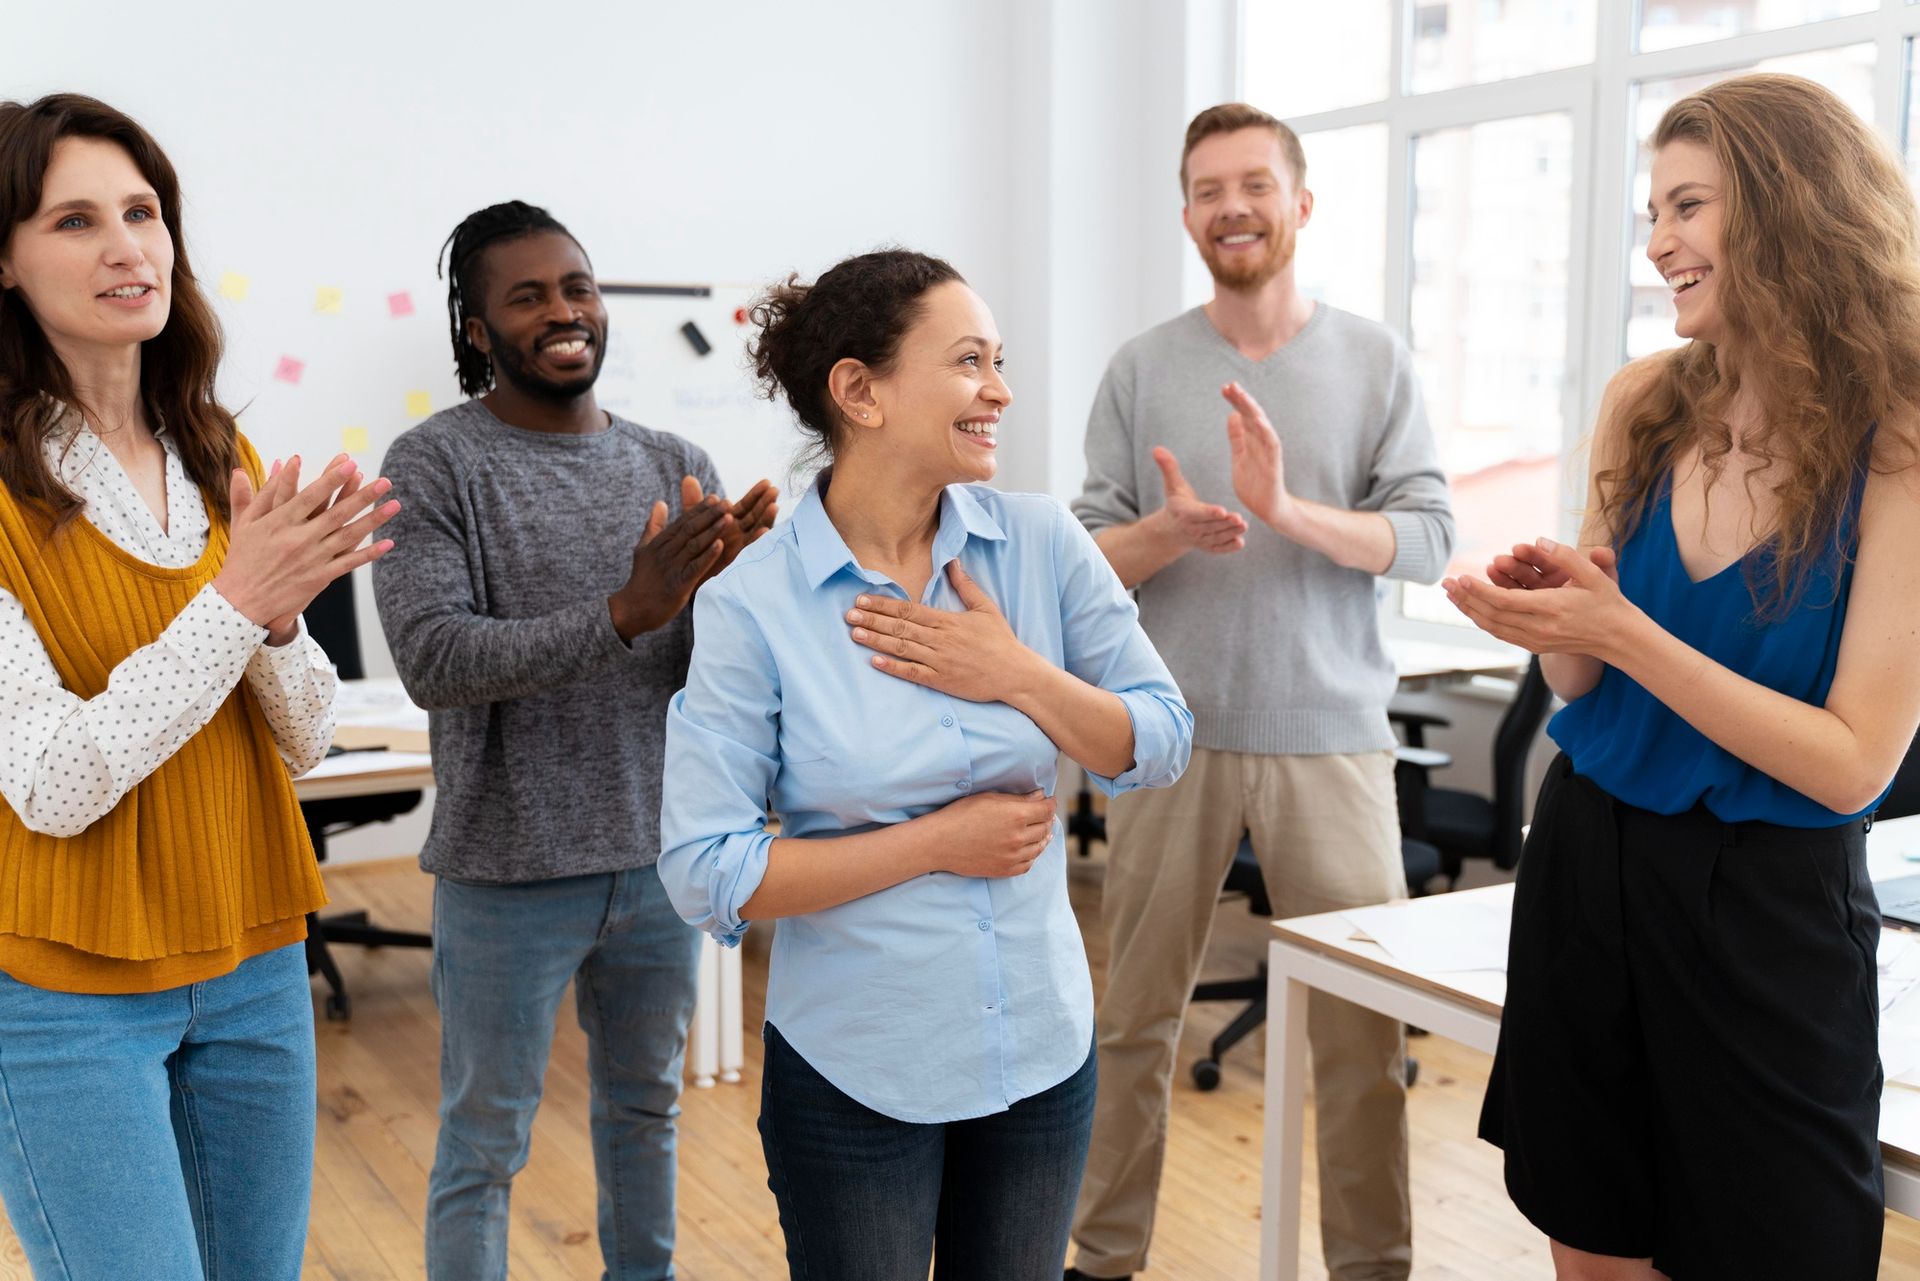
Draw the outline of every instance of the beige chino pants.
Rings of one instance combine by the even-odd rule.
[[[1109,809],[1110,856],[1102,903],[1110,950],[1107,986],[1097,1012],[1099,1089],[1091,1148],[1074,1221],[1075,1266],[1091,1277],[1115,1277],[1145,1270],[1165,1150],[1177,1045],[1187,1005],[1204,957],[1223,881],[1243,830],[1249,832],[1275,912],[1283,918],[1406,897],[1391,750],[1352,755],[1257,755],[1196,748],[1186,774],[1171,788],[1136,791],[1114,798]],[[1309,1007],[1323,1251],[1333,1281],[1405,1281],[1411,1268],[1403,1030],[1399,1023],[1315,991]]]

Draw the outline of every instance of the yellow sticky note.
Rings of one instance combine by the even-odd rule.
[[[368,450],[369,441],[367,429],[363,427],[347,427],[342,429],[342,450],[349,453],[364,453]]]
[[[408,392],[406,396],[406,409],[408,416],[415,418],[423,418],[432,413],[432,402],[429,392],[416,390]]]
[[[230,272],[223,273],[219,281],[218,290],[222,297],[235,301],[244,301],[248,295],[250,283],[248,276]]]
[[[339,288],[322,286],[316,290],[315,311],[324,314],[339,314],[343,308],[343,293]]]

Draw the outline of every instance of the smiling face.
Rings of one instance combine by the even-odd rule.
[[[1725,317],[1716,292],[1716,271],[1723,268],[1722,239],[1725,211],[1723,173],[1711,150],[1699,143],[1677,139],[1660,148],[1652,160],[1651,233],[1646,254],[1672,289],[1677,313],[1675,332],[1682,337],[1717,344],[1725,339]]]
[[[529,397],[552,402],[567,402],[591,390],[604,362],[607,314],[585,253],[570,236],[555,232],[538,232],[488,246],[478,264],[485,310],[466,321],[469,340],[492,360],[496,377]]]
[[[134,347],[158,335],[168,323],[175,253],[157,195],[128,152],[116,143],[91,137],[65,137],[55,144],[43,181],[40,208],[13,228],[0,252],[0,287],[18,291],[53,348],[70,364],[80,351]]]
[[[1187,198],[1182,220],[1218,286],[1233,290],[1255,290],[1292,264],[1299,229],[1307,224],[1312,208],[1312,195],[1297,183],[1279,139],[1271,128],[1251,127],[1207,136],[1195,145],[1186,158]]]
[[[889,373],[871,378],[871,396],[880,414],[863,422],[856,407],[851,435],[857,449],[879,447],[892,451],[890,461],[908,475],[926,478],[937,484],[989,481],[995,475],[998,423],[1013,397],[1002,375],[1002,346],[987,305],[965,284],[951,280],[929,289],[920,299],[921,317],[903,336]],[[877,422],[880,431],[862,430]]]

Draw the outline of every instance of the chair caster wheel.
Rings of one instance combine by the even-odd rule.
[[[1220,1085],[1222,1077],[1220,1064],[1215,1059],[1200,1059],[1192,1065],[1191,1073],[1196,1087],[1202,1091],[1212,1091]]]
[[[1406,1087],[1410,1089],[1416,1084],[1419,1074],[1419,1061],[1410,1055],[1404,1059],[1404,1075]]]
[[[350,1001],[344,994],[334,993],[327,996],[325,1003],[325,1016],[330,1021],[345,1021],[350,1019]]]

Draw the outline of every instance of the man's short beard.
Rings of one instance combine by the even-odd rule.
[[[556,404],[566,404],[591,391],[601,370],[605,355],[604,344],[596,339],[593,344],[594,359],[590,369],[578,377],[562,382],[547,378],[535,372],[523,358],[519,350],[490,325],[486,325],[497,375],[517,391],[530,398]]]
[[[1252,292],[1267,284],[1291,264],[1295,255],[1298,233],[1291,227],[1271,229],[1269,235],[1278,235],[1271,243],[1271,251],[1257,262],[1240,265],[1233,270],[1224,269],[1216,251],[1209,246],[1209,251],[1201,255],[1216,285],[1237,292]]]

